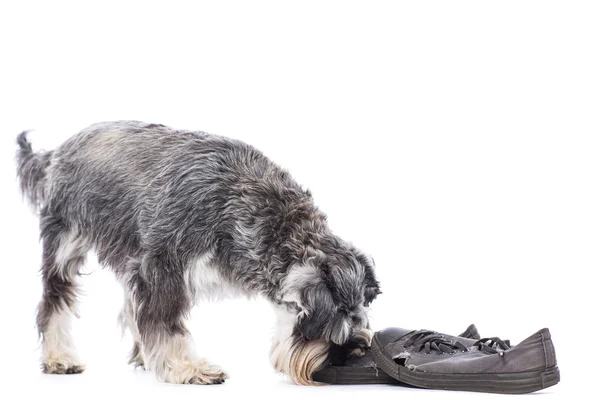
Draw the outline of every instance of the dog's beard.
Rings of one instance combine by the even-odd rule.
[[[290,377],[294,383],[302,385],[310,385],[315,384],[311,377],[315,372],[327,366],[329,359],[329,355],[330,345],[328,341],[323,339],[308,341],[298,337],[290,337],[283,340],[276,340],[271,349],[271,360],[276,371],[282,372]]]
[[[301,338],[295,331],[295,322],[298,314],[277,306],[275,310],[277,318],[276,330],[272,346],[270,352],[270,359],[273,366],[277,372],[281,372],[290,377],[295,384],[308,385],[314,384],[312,377],[313,373],[327,365],[329,360],[329,350],[330,346],[327,340],[322,339],[311,341],[307,341]]]
[[[361,357],[363,356],[370,345],[373,334],[369,329],[362,329],[356,332],[346,345],[342,346],[338,346],[327,340],[323,339],[307,341],[299,337],[292,336],[280,338],[276,338],[271,349],[271,361],[276,371],[281,372],[289,376],[294,383],[302,385],[312,385],[316,383],[311,379],[315,372],[324,368],[329,364],[333,352],[332,351],[334,347],[344,349],[345,358],[351,355]]]

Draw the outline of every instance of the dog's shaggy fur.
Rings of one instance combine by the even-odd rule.
[[[160,380],[175,383],[209,384],[222,382],[227,376],[219,367],[207,363],[196,355],[193,341],[183,322],[191,307],[201,298],[240,295],[262,295],[273,304],[277,317],[277,330],[271,350],[271,359],[276,370],[286,373],[297,383],[310,384],[313,372],[326,363],[330,344],[344,344],[361,336],[369,328],[366,309],[379,292],[372,261],[356,248],[333,234],[327,224],[325,215],[315,207],[311,196],[284,171],[251,146],[238,141],[201,132],[177,131],[161,125],[130,121],[120,121],[95,124],[77,134],[53,151],[34,153],[25,132],[18,136],[18,174],[21,190],[34,209],[39,211],[43,255],[42,260],[43,296],[38,309],[37,324],[43,339],[43,371],[50,373],[77,373],[83,370],[69,332],[70,318],[76,313],[78,273],[89,249],[95,250],[101,263],[113,271],[125,289],[125,302],[120,318],[123,326],[131,331],[135,341],[130,361],[155,371]]]

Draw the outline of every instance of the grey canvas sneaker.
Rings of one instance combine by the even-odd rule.
[[[334,346],[331,351],[329,366],[322,370],[315,372],[312,379],[317,382],[333,384],[402,384],[397,379],[386,374],[382,369],[378,367],[368,343],[359,344],[351,343],[346,346]],[[456,339],[460,338],[470,340],[469,345],[480,339],[476,326],[472,324],[463,332]],[[352,351],[363,346],[363,352],[358,352],[363,356],[357,355]]]
[[[371,352],[378,367],[401,382],[414,386],[433,389],[473,391],[500,393],[530,393],[557,384],[560,379],[554,348],[548,329],[542,329],[512,348],[508,342],[495,338],[487,338],[476,340],[450,336],[427,330],[410,330],[399,328],[389,328],[376,333],[373,338]]]

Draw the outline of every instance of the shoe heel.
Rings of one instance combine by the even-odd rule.
[[[546,364],[546,368],[550,368],[557,365],[556,353],[555,348],[551,339],[549,331],[547,335],[542,335],[542,342],[544,349],[545,360]]]
[[[542,389],[545,388],[555,385],[560,381],[560,372],[558,368],[559,367],[554,366],[554,367],[548,370],[544,371],[541,375],[541,379]]]

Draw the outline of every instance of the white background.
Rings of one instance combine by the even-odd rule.
[[[0,398],[10,398],[197,398],[375,398],[478,398],[483,395],[410,389],[390,386],[297,388],[272,371],[267,358],[274,317],[265,300],[234,300],[198,307],[190,321],[200,352],[232,375],[223,386],[188,387],[157,383],[152,374],[125,365],[130,338],[121,339],[115,320],[121,304],[121,289],[91,254],[86,270],[80,320],[75,324],[75,338],[88,370],[80,376],[45,376],[39,371],[34,312],[41,293],[37,221],[17,195],[14,164],[15,135],[25,129],[37,129],[31,136],[35,147],[51,149],[87,125],[104,120],[136,119],[239,138],[257,147],[286,168],[312,192],[337,233],[373,255],[384,293],[373,303],[372,324],[376,330],[389,326],[432,329],[457,334],[474,321],[483,334],[519,341],[545,326],[551,328],[563,381],[544,392],[556,399],[592,391],[597,373],[598,281],[600,226],[600,112],[600,14],[597,2],[518,1],[312,2],[71,2],[2,2],[0,6],[0,109],[2,211],[0,291]]]

